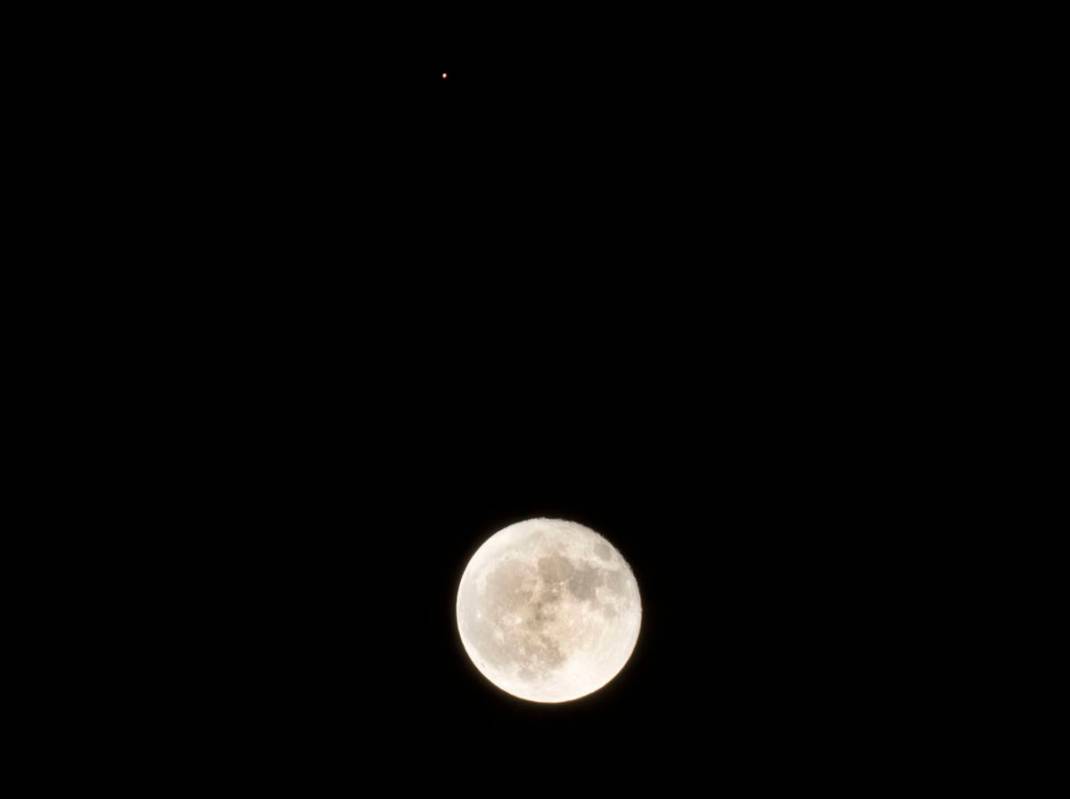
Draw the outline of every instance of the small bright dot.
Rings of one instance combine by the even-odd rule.
[[[444,79],[444,80],[448,78],[448,73],[444,73],[446,72],[442,73],[442,79]]]

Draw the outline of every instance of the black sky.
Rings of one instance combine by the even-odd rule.
[[[816,771],[847,779],[875,755],[866,736],[875,716],[886,718],[902,688],[874,680],[897,656],[876,635],[896,597],[875,595],[890,562],[918,542],[904,537],[875,477],[856,468],[861,448],[885,446],[869,432],[851,440],[829,433],[828,400],[803,400],[815,373],[772,379],[761,365],[747,368],[723,350],[670,366],[656,352],[619,359],[568,352],[570,341],[545,338],[537,353],[495,347],[475,363],[457,353],[428,358],[424,346],[385,370],[357,357],[342,374],[306,361],[298,384],[270,390],[251,372],[220,378],[233,415],[208,407],[176,432],[171,482],[138,491],[138,506],[158,522],[149,549],[161,555],[145,576],[166,601],[150,615],[172,687],[151,699],[151,712],[173,718],[175,734],[224,753],[227,770],[270,771],[289,784],[344,784],[351,770],[398,785],[465,784],[475,772],[492,785],[522,781],[522,794],[559,783],[619,791],[641,778],[678,791],[698,780],[731,786],[781,787]],[[626,669],[602,691],[564,706],[527,703],[498,691],[467,661],[454,620],[455,591],[466,561],[485,538],[508,523],[537,516],[573,519],[601,531],[616,544],[635,570],[645,609],[639,644]],[[551,316],[514,320],[534,328],[555,324]],[[747,358],[762,351],[744,343]]]
[[[910,403],[881,365],[902,327],[880,324],[895,244],[865,236],[875,213],[855,188],[872,180],[858,132],[874,122],[854,102],[871,88],[871,77],[850,69],[868,37],[831,51],[786,15],[718,10],[698,20],[631,11],[591,20],[538,13],[457,17],[449,10],[419,25],[355,26],[340,19],[259,18],[261,35],[211,22],[191,63],[157,55],[156,38],[141,43],[156,72],[116,59],[112,81],[71,118],[130,161],[130,189],[110,169],[92,185],[120,193],[135,210],[119,216],[133,257],[128,273],[81,278],[121,299],[115,343],[97,350],[82,396],[118,380],[134,388],[105,409],[129,425],[131,450],[103,446],[131,475],[110,488],[128,497],[114,558],[145,585],[127,606],[137,657],[120,672],[140,696],[138,730],[166,726],[161,761],[194,763],[186,777],[210,771],[301,789],[471,791],[553,794],[631,790],[642,780],[667,796],[722,789],[733,794],[792,790],[815,774],[848,784],[883,752],[909,698],[900,677],[918,666],[887,645],[890,609],[909,600],[909,586],[885,593],[897,560],[925,552],[925,530],[895,500],[919,480],[899,459],[910,456]],[[453,620],[454,591],[468,557],[485,538],[508,523],[538,515],[573,519],[604,533],[633,565],[644,603],[644,624],[632,662],[603,692],[567,706],[535,706],[497,692],[466,659]],[[825,30],[826,18],[806,17],[807,31]]]

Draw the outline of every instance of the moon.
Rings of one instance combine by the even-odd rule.
[[[639,589],[631,568],[615,547],[595,531],[571,521],[539,518],[518,522],[498,531],[483,543],[468,562],[458,588],[456,611],[458,628],[464,649],[478,670],[493,684],[515,697],[535,702],[552,703],[569,702],[597,691],[613,679],[629,660],[638,638],[642,613]]]

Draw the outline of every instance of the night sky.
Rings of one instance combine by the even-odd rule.
[[[641,777],[680,792],[696,784],[778,788],[828,774],[852,782],[879,753],[863,730],[890,713],[904,688],[878,678],[895,659],[878,634],[901,599],[878,591],[889,558],[914,545],[871,473],[857,467],[867,448],[887,446],[874,433],[834,434],[829,426],[866,423],[812,395],[826,379],[786,361],[742,362],[761,353],[755,342],[686,347],[685,359],[665,352],[666,338],[647,343],[606,331],[595,349],[588,337],[540,335],[539,330],[570,325],[557,311],[537,315],[521,306],[467,344],[447,328],[422,332],[402,348],[396,335],[379,361],[373,331],[349,335],[317,356],[295,352],[212,380],[221,404],[183,413],[169,466],[174,481],[137,489],[137,505],[162,520],[138,553],[151,592],[165,592],[150,616],[171,679],[150,706],[170,719],[182,744],[215,754],[224,769],[287,785],[333,786],[372,777],[398,787],[428,783],[540,794],[559,782],[589,790],[622,790]],[[560,706],[528,703],[500,692],[479,674],[460,646],[454,614],[457,585],[467,560],[486,537],[511,522],[538,516],[572,519],[604,533],[632,564],[645,611],[637,649],[622,673],[596,694]],[[519,347],[516,327],[531,328],[530,347]]]
[[[896,500],[913,478],[889,453],[910,445],[910,403],[882,366],[901,328],[878,324],[895,244],[866,235],[874,216],[856,189],[870,179],[858,133],[876,120],[854,104],[876,80],[848,69],[868,34],[837,50],[821,46],[828,18],[718,10],[695,20],[633,11],[595,19],[531,13],[462,17],[447,8],[431,18],[383,27],[277,17],[257,36],[211,29],[191,63],[157,55],[160,71],[136,75],[117,58],[112,103],[130,124],[102,127],[112,112],[96,95],[78,121],[131,159],[133,213],[121,217],[139,268],[108,285],[140,321],[115,324],[116,340],[137,352],[114,373],[138,389],[120,412],[138,448],[122,486],[141,547],[115,547],[157,604],[132,594],[139,656],[122,674],[144,688],[140,719],[168,726],[163,761],[203,788],[213,767],[234,780],[321,793],[620,794],[645,782],[660,796],[768,794],[871,777],[909,692],[897,675],[914,667],[885,644],[906,585],[885,592],[896,559],[919,552],[923,536]],[[504,525],[539,515],[574,520],[603,533],[633,566],[643,601],[643,627],[632,661],[604,690],[571,704],[538,706],[503,694],[484,680],[464,654],[453,617],[457,581],[476,546]]]

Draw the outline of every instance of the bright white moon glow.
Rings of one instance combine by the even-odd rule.
[[[565,520],[533,519],[508,526],[487,539],[471,558],[463,574],[457,595],[457,622],[464,649],[481,673],[502,690],[529,701],[556,703],[577,699],[601,688],[620,673],[635,647],[641,623],[641,604],[637,583],[627,562],[607,540],[589,528]]]

